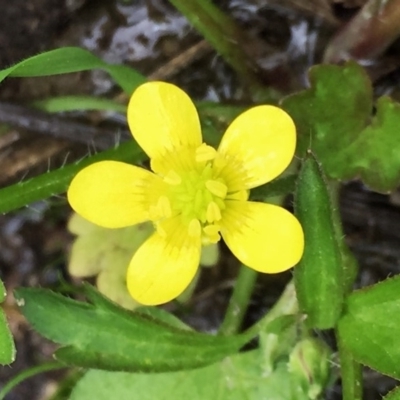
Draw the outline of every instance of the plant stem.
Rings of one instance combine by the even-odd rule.
[[[218,334],[224,335],[228,335],[236,333],[240,327],[248,307],[252,292],[258,275],[256,271],[242,265],[240,269],[232,295],[223,321]]]
[[[362,400],[362,368],[360,364],[356,362],[347,348],[337,329],[336,334],[337,342],[339,350],[339,356],[341,369],[342,389],[342,400]]]
[[[21,372],[9,381],[3,387],[0,391],[0,400],[3,400],[8,393],[16,386],[23,381],[38,374],[59,369],[67,368],[67,366],[58,362],[48,362],[28,369]]]
[[[255,55],[251,54],[251,50],[255,47],[256,38],[249,38],[247,34],[236,22],[236,21],[217,7],[209,0],[170,0],[170,3],[174,5],[204,37],[212,46],[238,74],[240,78],[244,81],[245,87],[255,100],[274,101],[281,96],[273,90],[265,88],[265,84],[260,77],[258,73],[259,68],[255,60]],[[262,43],[257,44],[262,46]]]

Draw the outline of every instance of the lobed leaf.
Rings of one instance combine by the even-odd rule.
[[[312,67],[309,72],[310,88],[299,93],[294,94],[284,99],[282,106],[293,118],[298,131],[299,139],[297,152],[302,158],[305,154],[310,147],[327,172],[331,174],[335,171],[337,155],[353,142],[359,135],[361,131],[368,123],[372,109],[372,85],[365,71],[354,62],[349,62],[345,66],[325,65],[320,65]]]
[[[383,192],[388,191],[398,186],[400,179],[400,137],[399,133],[400,119],[400,104],[387,97],[381,97],[377,103],[377,111],[371,122],[359,135],[352,144],[337,154],[335,170],[332,175],[339,178],[348,178],[359,177],[370,187]]]
[[[400,105],[386,97],[378,99],[376,115],[372,116],[372,85],[365,71],[353,61],[343,66],[323,65],[312,67],[309,74],[311,88],[290,96],[283,100],[283,108],[293,117],[299,134],[297,154],[303,157],[307,149],[311,148],[331,178],[342,179],[361,178],[363,182],[375,190],[385,192],[393,189],[400,184],[400,144],[398,127],[400,123]]]

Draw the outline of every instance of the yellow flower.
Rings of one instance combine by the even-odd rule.
[[[302,256],[304,243],[303,231],[297,219],[285,209],[274,205],[248,201],[248,191],[275,178],[287,167],[294,155],[296,139],[295,127],[291,118],[281,109],[268,105],[256,106],[239,115],[227,129],[217,150],[203,143],[198,115],[190,98],[179,87],[163,82],[150,82],[142,85],[133,93],[128,106],[128,122],[134,138],[150,158],[152,171],[117,161],[106,161],[95,163],[81,170],[72,181],[68,191],[68,200],[76,212],[93,223],[110,228],[119,228],[151,220],[157,230],[135,253],[128,268],[127,277],[128,290],[134,299],[142,304],[153,305],[167,302],[178,296],[191,282],[199,265],[201,245],[218,242],[221,236],[236,257],[244,264],[260,272],[277,273],[293,267]]]

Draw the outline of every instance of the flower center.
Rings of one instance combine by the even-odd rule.
[[[178,216],[188,228],[188,235],[193,236],[201,236],[203,244],[216,243],[220,238],[219,232],[220,228],[218,224],[222,217],[222,212],[225,208],[225,200],[228,194],[228,186],[214,167],[213,161],[216,155],[216,150],[209,146],[203,144],[196,149],[183,149],[181,153],[168,155],[173,159],[167,166],[171,168],[164,177],[166,184],[166,190],[159,198],[153,214],[157,218],[153,218],[159,233],[163,234],[163,220],[173,217]]]

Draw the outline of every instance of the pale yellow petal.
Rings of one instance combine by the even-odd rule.
[[[294,215],[281,207],[269,204],[250,202],[226,201],[227,206],[220,224],[222,237],[234,255],[245,265],[258,271],[266,273],[277,273],[287,270],[297,264],[303,254],[304,238],[302,227]]]
[[[153,305],[162,304],[172,300],[181,294],[188,286],[194,277],[199,266],[201,246],[200,237],[190,237],[187,232],[187,227],[182,226],[174,232],[167,231],[165,237],[157,233],[153,234],[139,249],[135,254],[128,268],[127,279],[128,290],[133,298],[140,303],[146,305]]]
[[[187,94],[175,85],[163,82],[148,82],[138,87],[132,96],[129,103],[127,116],[130,129],[135,139],[147,154],[151,158],[158,158],[162,156],[165,151],[174,151],[174,149],[181,147],[198,147],[201,143],[201,129],[198,115],[195,106]]]
[[[218,152],[225,159],[235,164],[235,170],[239,171],[243,170],[244,176],[244,188],[249,189],[270,181],[282,173],[290,163],[294,155],[296,143],[296,131],[295,126],[290,116],[280,108],[269,105],[263,105],[249,109],[237,117],[228,128],[222,139]]]
[[[109,246],[106,233],[105,235],[103,231],[95,231],[86,235],[82,235],[75,239],[72,245],[69,256],[68,270],[71,275],[75,277],[91,277],[101,272],[105,266],[103,257],[106,251],[109,250]]]
[[[95,224],[108,228],[118,228],[133,225],[148,220],[149,205],[160,190],[163,184],[160,178],[145,169],[117,161],[102,161],[91,165],[81,170],[73,179],[67,192],[68,200],[72,208],[84,218]]]
[[[72,213],[67,225],[67,228],[70,233],[77,235],[82,235],[87,234],[97,229],[98,227],[89,221],[85,219],[80,215],[76,213]]]

